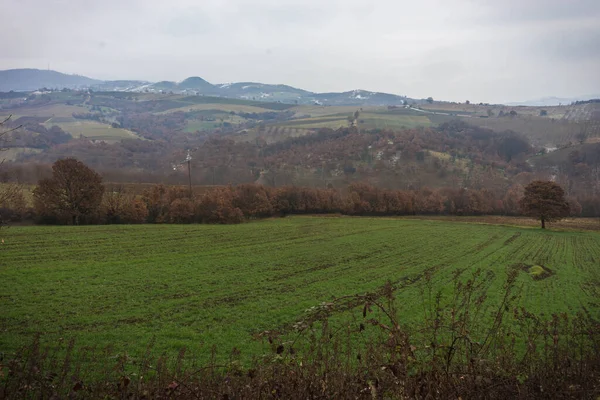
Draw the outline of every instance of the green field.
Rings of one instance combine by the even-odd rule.
[[[383,106],[377,109],[371,108],[372,112],[360,112],[359,121],[359,129],[393,129],[395,130],[403,128],[429,127],[432,123],[430,119],[426,116],[418,114],[412,111],[401,110],[393,112],[388,111]],[[354,112],[341,113],[300,118],[278,123],[268,124],[272,127],[306,129],[314,129],[325,128],[336,129],[349,126],[348,118]],[[324,109],[336,111],[342,107],[331,107]],[[296,111],[300,115],[301,106]]]
[[[71,118],[73,113],[77,113],[88,112],[88,108],[81,106],[73,106],[65,104],[51,104],[47,105],[17,108],[18,112],[14,113],[13,117],[15,120],[20,116],[30,116],[45,117],[52,118],[50,117]]]
[[[384,218],[317,217],[291,217],[229,226],[189,225],[90,226],[74,227],[13,227],[3,232],[4,243],[0,248],[0,352],[9,352],[27,343],[40,331],[45,342],[75,337],[79,345],[114,346],[117,351],[127,350],[131,355],[142,352],[152,337],[156,337],[155,350],[174,352],[184,346],[199,356],[207,356],[213,343],[224,354],[236,345],[245,355],[261,353],[263,346],[251,339],[251,334],[295,321],[308,308],[337,296],[361,293],[407,276],[419,277],[425,270],[434,271],[434,284],[445,291],[455,268],[491,270],[490,302],[497,299],[509,266],[521,263],[528,266],[518,277],[523,303],[530,311],[548,314],[555,312],[576,312],[584,307],[597,316],[600,279],[600,235],[595,232],[557,232],[506,226],[455,222]],[[422,317],[422,300],[416,286],[399,292],[404,324],[418,323]],[[540,265],[552,272],[544,279],[534,279],[539,269]]]
[[[364,113],[360,115],[359,120],[364,121],[358,125],[364,129],[391,129],[395,130],[400,129],[409,129],[419,127],[428,127],[433,124],[427,116],[417,115],[407,115],[388,113]]]
[[[172,108],[168,110],[155,113],[158,114],[166,114],[176,112],[186,112],[199,111],[214,110],[223,112],[232,112],[261,113],[270,110],[267,108],[263,108],[256,105],[237,104],[221,103],[210,103],[190,104],[182,103],[182,106],[177,108]]]
[[[183,131],[188,133],[192,133],[197,131],[210,130],[216,129],[221,127],[222,123],[228,123],[233,125],[237,125],[242,123],[246,120],[244,118],[217,110],[207,110],[215,112],[209,114],[213,119],[212,121],[210,120],[190,119],[186,121],[186,127]]]
[[[120,128],[112,128],[110,125],[88,120],[82,120],[78,121],[72,122],[52,123],[52,122],[46,124],[49,129],[52,125],[56,125],[75,138],[77,138],[81,135],[89,139],[98,140],[102,140],[108,142],[117,142],[123,139],[138,139],[139,137],[134,133],[128,130]]]

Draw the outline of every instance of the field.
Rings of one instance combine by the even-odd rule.
[[[584,128],[590,137],[595,137],[600,136],[599,124],[595,123],[590,126],[584,124],[562,120],[555,120],[539,117],[520,117],[516,118],[504,117],[502,118],[471,118],[465,119],[465,122],[496,131],[501,131],[510,130],[521,133],[528,137],[533,144],[543,146],[558,147],[567,143],[570,141],[574,143],[577,141],[576,136]]]
[[[299,106],[291,109],[296,112],[294,119],[281,122],[267,122],[264,132],[258,132],[258,128],[251,129],[236,137],[236,140],[245,141],[253,141],[260,136],[269,143],[279,142],[290,138],[302,136],[313,133],[317,130],[323,128],[337,129],[350,126],[348,117],[352,116],[360,107],[334,107],[312,106]],[[428,127],[433,124],[429,116],[411,110],[399,109],[390,110],[386,107],[377,107],[373,106],[363,108],[358,119],[358,128],[362,130],[383,129],[391,130],[410,129],[418,127]]]
[[[225,103],[189,104],[182,103],[182,106],[177,108],[172,108],[168,110],[161,112],[155,114],[164,114],[176,112],[204,111],[209,110],[213,110],[217,112],[221,112],[223,111],[227,112],[250,113],[261,113],[269,110],[267,107],[263,108],[254,105],[234,104]]]
[[[12,118],[16,120],[20,116],[25,116],[46,117],[49,119],[53,117],[66,118],[72,118],[72,113],[80,113],[89,111],[88,107],[78,106],[74,106],[63,104],[49,104],[49,105],[25,107],[18,108]]]
[[[526,267],[518,278],[522,297],[520,302],[530,310],[548,315],[553,312],[575,312],[586,308],[597,315],[600,278],[600,235],[596,232],[548,231],[514,226],[392,218],[291,217],[229,226],[191,225],[90,226],[82,227],[13,227],[3,233],[4,243],[0,249],[0,352],[9,352],[27,343],[40,331],[44,343],[74,337],[79,345],[114,346],[115,350],[139,355],[154,336],[156,351],[176,352],[183,346],[201,357],[209,355],[212,344],[224,355],[235,346],[247,357],[251,354],[262,354],[263,345],[251,339],[251,334],[295,321],[306,309],[338,296],[361,293],[408,276],[419,278],[426,271],[434,271],[434,285],[444,291],[455,268],[490,270],[490,301],[496,300],[509,267],[518,264]],[[416,286],[399,293],[404,317],[403,324],[410,326],[421,321],[422,299]],[[550,271],[546,279],[536,279],[537,266]]]
[[[184,130],[184,132],[192,133],[198,131],[208,130],[212,130],[221,127],[222,123],[234,124],[238,124],[243,123],[245,119],[236,115],[233,115],[214,110],[209,111],[216,111],[210,114],[213,120],[190,119],[186,121],[186,127]]]
[[[89,139],[106,141],[107,143],[119,141],[123,139],[135,139],[139,138],[136,134],[128,130],[119,128],[112,128],[110,125],[88,120],[81,120],[83,121],[54,123],[51,122],[46,124],[48,128],[55,124],[75,138],[77,138],[81,135]]]

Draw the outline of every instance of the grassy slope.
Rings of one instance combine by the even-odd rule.
[[[139,138],[136,134],[128,130],[119,128],[112,128],[110,125],[88,120],[79,120],[74,122],[50,123],[46,124],[49,129],[53,124],[58,126],[75,138],[78,138],[80,134],[90,139],[99,140],[103,140],[109,142],[119,141],[123,139],[134,139]]]
[[[186,104],[182,103],[182,107],[173,108],[155,114],[164,114],[176,112],[202,111],[209,110],[214,110],[217,112],[229,112],[233,111],[239,113],[261,113],[272,110],[266,108],[262,108],[254,105],[219,103],[210,103],[192,104],[194,103]]]
[[[269,123],[264,137],[269,143],[284,140],[290,137],[300,136],[295,130],[307,131],[322,128],[338,129],[349,125],[348,117],[352,115],[357,108],[337,107],[300,106],[293,109],[297,116],[312,115],[311,112],[315,112],[317,116],[296,118],[288,121]],[[367,111],[360,112],[358,128],[367,130],[376,129],[389,129],[394,130],[406,128],[427,127],[433,125],[428,117],[413,111],[397,110],[389,110],[385,107],[369,107]],[[346,109],[347,113],[342,112]]]
[[[50,117],[71,118],[73,113],[78,113],[89,112],[88,107],[76,106],[72,106],[65,104],[55,103],[53,104],[39,106],[15,108],[13,118],[15,119],[19,116],[35,116],[52,118]],[[9,110],[4,110],[2,114],[11,114],[6,112]]]
[[[520,262],[549,267],[556,274],[547,279],[535,282],[527,273],[520,274],[520,282],[523,286],[523,303],[534,311],[552,312],[580,310],[584,306],[595,313],[600,309],[597,300],[600,277],[600,236],[596,233],[564,232],[542,232],[536,229],[448,222],[389,219],[292,217],[233,226],[173,225],[63,227],[13,227],[6,233],[0,264],[0,350],[9,351],[29,340],[37,332],[44,332],[46,341],[75,336],[80,345],[114,346],[135,353],[141,352],[152,336],[156,336],[157,350],[175,350],[185,345],[194,352],[207,355],[213,343],[224,353],[236,345],[247,353],[261,352],[261,345],[250,340],[250,334],[289,322],[300,316],[305,309],[336,296],[358,293],[373,289],[386,281],[420,273],[436,266],[436,286],[446,288],[452,270],[458,267],[473,270],[478,267],[495,272],[491,296],[501,287],[507,266]],[[402,322],[417,322],[421,317],[421,301],[417,289],[401,292],[403,308],[410,317]]]

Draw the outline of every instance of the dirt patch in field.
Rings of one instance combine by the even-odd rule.
[[[548,278],[553,275],[554,275],[554,271],[547,267],[543,265],[533,264],[535,265],[527,264],[519,264],[518,266],[520,270],[526,273],[534,280],[542,280]]]

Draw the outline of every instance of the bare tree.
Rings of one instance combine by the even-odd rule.
[[[52,178],[40,180],[34,192],[34,205],[39,216],[44,217],[57,222],[79,224],[83,219],[92,215],[97,211],[101,203],[104,191],[101,176],[83,163],[73,158],[67,158],[55,162],[52,167],[53,173]]]
[[[22,188],[18,184],[6,181],[8,182],[0,182],[0,209],[7,209],[15,207],[15,202],[22,202]],[[22,126],[17,126],[11,127],[9,126],[12,115],[10,115],[1,121],[0,122],[0,152],[6,151],[5,143],[9,140],[10,133],[20,128]],[[7,215],[0,211],[0,228],[6,225]],[[0,156],[0,167],[2,167],[5,161],[4,157]]]

